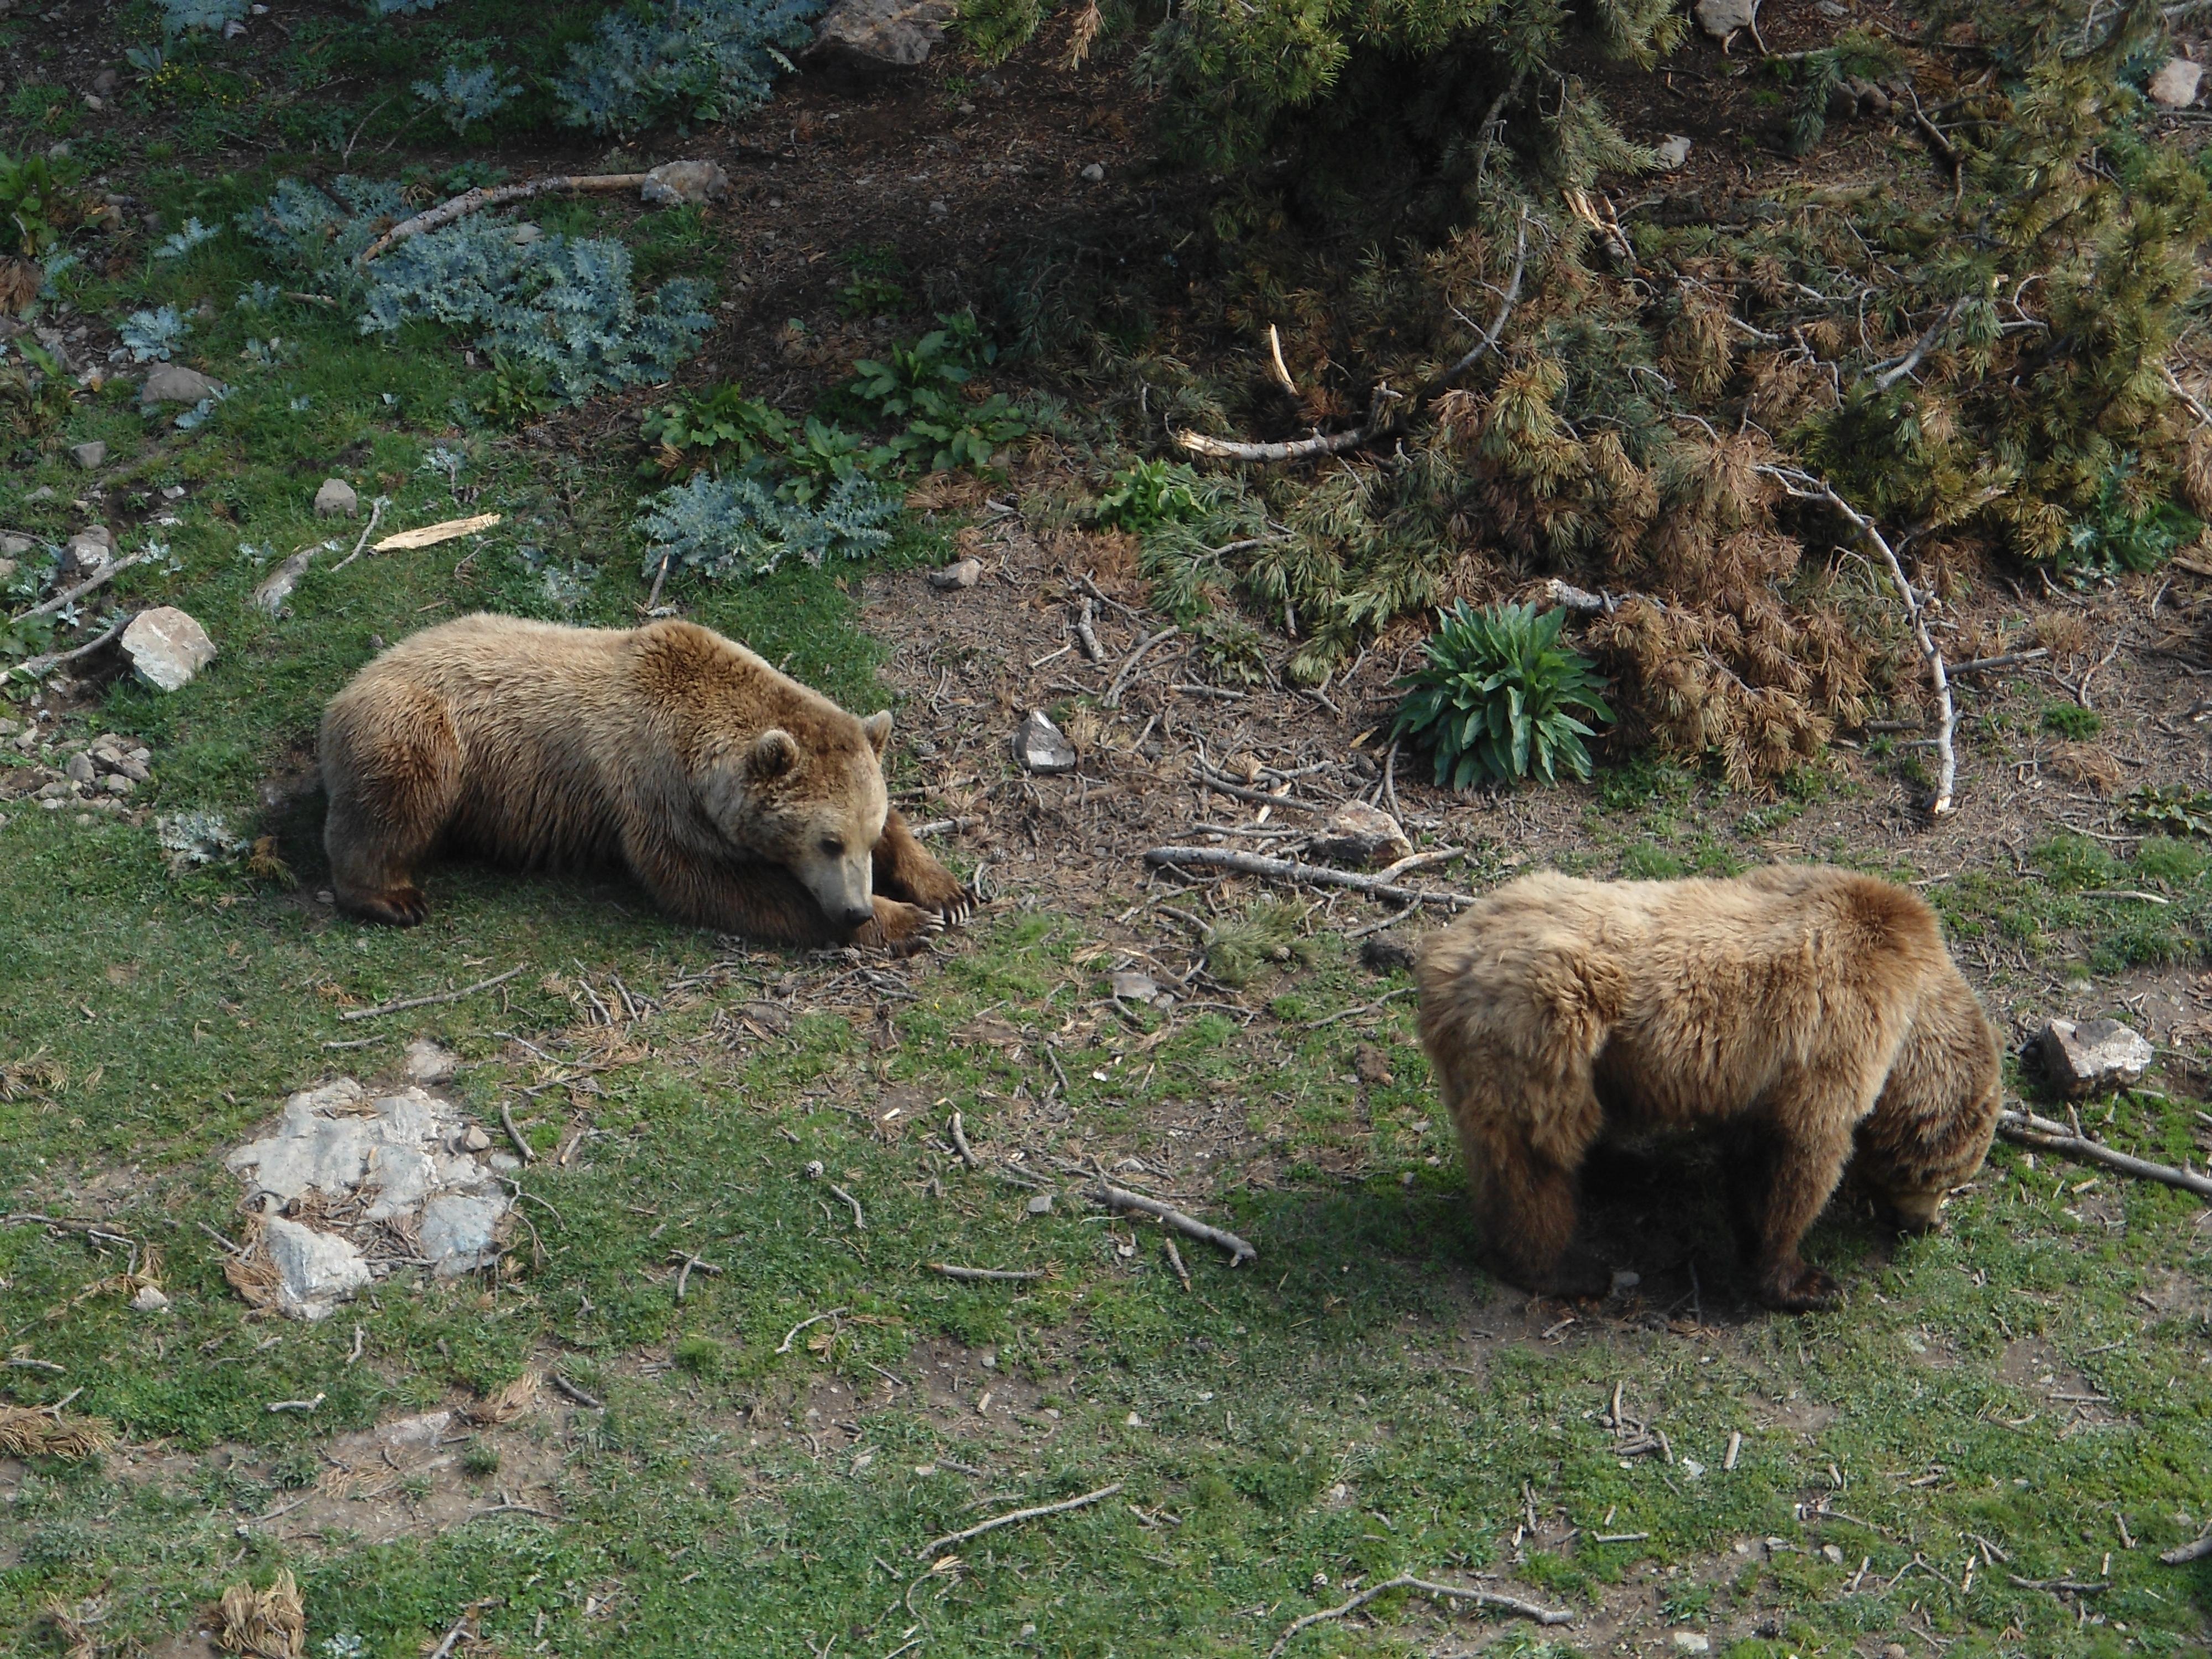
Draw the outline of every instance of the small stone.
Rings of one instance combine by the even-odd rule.
[[[422,1252],[437,1277],[453,1277],[489,1264],[499,1254],[494,1230],[507,1207],[505,1200],[447,1194],[431,1199],[423,1207],[420,1229]]]
[[[1329,861],[1357,866],[1386,865],[1412,855],[1413,848],[1402,827],[1386,811],[1357,800],[1345,803],[1329,818],[1310,851]]]
[[[226,21],[222,32],[224,39],[230,40],[240,38],[247,33],[245,24],[238,19]]]
[[[1848,9],[1836,0],[1818,0],[1816,9],[1822,16],[1832,20],[1840,20],[1849,15]]]
[[[1032,1215],[1046,1215],[1052,1212],[1054,1202],[1053,1195],[1049,1194],[1041,1194],[1031,1196],[1026,1202],[1026,1212]]]
[[[1141,1428],[1146,1426],[1145,1422],[1139,1413],[1132,1410],[1125,1419],[1126,1425],[1132,1428]]]
[[[280,1275],[276,1292],[279,1309],[291,1316],[313,1322],[326,1317],[337,1302],[371,1283],[372,1273],[365,1259],[350,1241],[274,1216],[264,1224],[264,1240],[270,1261]]]
[[[1845,1554],[1840,1546],[1832,1543],[1821,1546],[1820,1554],[1832,1565],[1841,1565],[1844,1561]]]
[[[1114,972],[1110,977],[1111,994],[1115,999],[1149,1003],[1159,994],[1159,987],[1151,976],[1139,971],[1125,969]]]
[[[449,1080],[457,1073],[459,1058],[451,1051],[428,1039],[418,1039],[407,1046],[403,1057],[403,1067],[410,1082],[427,1086],[441,1084]]]
[[[2167,61],[2150,79],[2147,89],[2149,100],[2165,108],[2184,108],[2196,101],[2203,66],[2188,58],[2177,57]]]
[[[1614,1270],[1611,1279],[1611,1293],[1617,1297],[1640,1286],[1641,1279],[1639,1273],[1627,1270]]]
[[[1363,941],[1360,953],[1361,965],[1376,973],[1411,972],[1415,963],[1415,952],[1410,945],[1376,934]]]
[[[473,1153],[489,1152],[492,1143],[488,1133],[480,1126],[471,1125],[464,1133],[460,1144],[463,1150]]]
[[[89,753],[81,752],[70,757],[64,768],[64,776],[71,781],[84,784],[92,783],[95,775],[95,765]]]
[[[2046,1074],[2063,1094],[2076,1098],[2138,1081],[2157,1057],[2153,1045],[2141,1035],[2117,1021],[2100,1019],[2078,1024],[2064,1020],[2051,1020],[2037,1039]]]
[[[119,76],[117,70],[110,67],[102,69],[95,76],[92,84],[92,91],[104,98],[112,95],[119,85]]]
[[[142,612],[125,628],[120,643],[140,679],[158,690],[173,693],[190,683],[198,671],[215,659],[217,649],[204,628],[186,612],[174,607],[161,606]]]
[[[1696,0],[1692,11],[1694,19],[1701,30],[1712,39],[1725,41],[1735,33],[1750,26],[1755,16],[1756,0]]]
[[[10,532],[0,532],[0,554],[13,558],[18,558],[31,553],[39,544],[33,538]]]
[[[1891,1643],[1885,1645],[1882,1650],[1881,1659],[1911,1659],[1910,1651],[1902,1644]]]
[[[325,480],[319,487],[313,499],[313,509],[317,518],[357,517],[358,500],[356,490],[343,480],[333,477]]]
[[[222,386],[200,372],[172,362],[154,368],[140,388],[141,405],[167,403],[196,404],[224,391]]]
[[[170,1299],[157,1286],[148,1285],[141,1287],[132,1299],[131,1305],[136,1310],[146,1313],[156,1313],[166,1310],[170,1305]]]
[[[969,556],[929,574],[929,580],[933,586],[941,590],[954,590],[971,588],[975,586],[982,572],[981,561]]]
[[[706,204],[722,200],[729,195],[731,181],[726,171],[719,164],[706,161],[679,161],[656,167],[648,173],[641,188],[642,200],[651,204]]]
[[[101,786],[109,794],[118,798],[130,794],[135,787],[135,782],[132,778],[119,773],[108,775],[102,781]]]
[[[1073,771],[1079,762],[1075,749],[1058,726],[1042,711],[1031,710],[1014,735],[1013,746],[1018,762],[1032,773],[1047,776]]]
[[[508,239],[513,246],[528,246],[543,238],[543,229],[534,222],[525,221],[517,223]]]
[[[1678,1630],[1672,1634],[1672,1645],[1676,1651],[1692,1654],[1704,1654],[1711,1651],[1711,1641],[1703,1633]]]
[[[1093,162],[1081,168],[1079,175],[1085,181],[1096,184],[1103,182],[1106,173],[1103,164]]]
[[[109,450],[105,441],[93,441],[72,446],[69,452],[73,461],[82,469],[88,471],[97,470],[104,462]]]
[[[1658,164],[1662,169],[1669,171],[1678,170],[1686,163],[1692,151],[1692,142],[1687,137],[1674,135],[1668,137],[1656,150]]]
[[[105,526],[93,526],[72,536],[64,547],[64,557],[69,567],[80,574],[90,574],[113,559],[116,550],[113,535]]]
[[[1832,121],[1849,120],[1858,113],[1859,103],[1857,96],[1846,83],[1839,82],[1832,85],[1826,98],[1826,117]]]

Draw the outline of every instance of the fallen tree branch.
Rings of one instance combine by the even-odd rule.
[[[2166,1184],[2212,1200],[2212,1180],[2186,1170],[2141,1159],[2077,1134],[2068,1126],[2023,1111],[2006,1110],[2000,1113],[1996,1132],[2007,1140],[2025,1146],[2095,1164],[2127,1176]]]
[[[64,652],[44,653],[25,659],[9,672],[35,675],[90,655],[117,640],[134,618],[136,613],[126,612],[117,618],[108,629],[91,641]]]
[[[76,586],[29,608],[9,619],[10,626],[64,608],[104,585],[125,570],[145,561],[150,554],[143,550],[121,559],[110,561],[100,567],[93,575]]]
[[[2048,647],[2038,647],[2033,648],[1972,659],[1950,666],[1948,672],[1951,678],[2015,665],[2047,658],[2050,654]]]
[[[1929,629],[1922,606],[1894,550],[1869,518],[1850,505],[1824,479],[1798,469],[1761,465],[1757,471],[1778,481],[1788,493],[1799,499],[1823,501],[1842,514],[1881,555],[1887,564],[1929,670],[1938,707],[1939,720],[1932,742],[1938,754],[1941,769],[1929,816],[1941,818],[1954,811],[1956,763],[1953,738],[1957,720],[1944,660]]]
[[[519,964],[506,972],[458,990],[401,1000],[365,1009],[343,1012],[339,1017],[343,1021],[356,1021],[415,1008],[454,1002],[503,983],[522,972],[526,964]]]
[[[336,574],[358,558],[374,532],[388,499],[380,495],[372,499],[370,517],[351,551],[337,565],[331,568],[331,574]]]
[[[1231,1253],[1232,1267],[1257,1258],[1256,1248],[1238,1236],[1210,1226],[1160,1200],[1101,1182],[1097,1188],[1086,1191],[1085,1196],[1108,1208],[1117,1212],[1133,1210],[1154,1217],[1164,1224],[1197,1240],[1215,1244]]]
[[[1248,462],[1272,462],[1311,459],[1353,451],[1401,434],[1411,416],[1449,391],[1486,355],[1494,349],[1517,301],[1525,272],[1527,223],[1525,214],[1520,227],[1514,270],[1492,325],[1460,359],[1426,382],[1410,398],[1401,399],[1378,382],[1366,418],[1358,427],[1340,433],[1285,441],[1259,443],[1218,439],[1187,430],[1176,434],[1176,441],[1189,453],[1207,459]]]
[[[1123,1491],[1123,1483],[1118,1481],[1107,1486],[1063,1502],[1020,1510],[992,1518],[970,1528],[933,1540],[916,1553],[920,1559],[929,1559],[946,1548],[1004,1527],[1032,1519],[1074,1510],[1112,1498]]]
[[[502,1101],[498,1109],[502,1126],[526,1165],[535,1161],[536,1154],[517,1126],[509,1104]]]
[[[1166,846],[1150,849],[1143,855],[1147,863],[1158,866],[1195,866],[1219,868],[1278,881],[1334,886],[1407,902],[1437,904],[1457,909],[1473,906],[1473,896],[1402,887],[1374,876],[1303,862],[1222,848]]]
[[[520,184],[489,188],[477,186],[395,225],[366,246],[356,259],[364,265],[396,244],[437,229],[477,212],[548,194],[609,192],[641,188],[649,175],[644,172],[602,175],[548,175]]]
[[[2182,1565],[2212,1556],[2212,1530],[2208,1530],[2203,1536],[2192,1542],[2163,1553],[2158,1558],[2162,1564],[2169,1565]]]
[[[961,1114],[957,1111],[952,1114],[950,1127],[950,1135],[955,1149],[965,1166],[972,1171],[978,1167],[978,1161],[968,1142]]]
[[[1144,658],[1156,647],[1181,632],[1178,626],[1171,624],[1146,637],[1132,650],[1103,699],[1105,708],[1118,708],[1121,695]]]
[[[775,1352],[779,1354],[790,1353],[792,1342],[799,1333],[818,1322],[836,1317],[847,1312],[847,1307],[840,1306],[803,1320],[790,1330]]]
[[[1918,367],[1921,362],[1964,308],[1966,299],[1963,296],[1955,301],[1925,331],[1903,357],[1874,377],[1873,386],[1877,392],[1886,392]]]
[[[1264,791],[1235,784],[1200,769],[1196,774],[1196,781],[1202,787],[1217,793],[1255,803],[1314,814],[1327,813],[1330,809],[1323,805],[1299,799],[1291,795],[1275,795]]]
[[[549,1373],[549,1377],[557,1391],[574,1403],[589,1409],[605,1409],[604,1401],[594,1396],[557,1371]]]
[[[1046,1270],[1009,1270],[973,1267],[939,1262],[927,1263],[930,1271],[955,1280],[979,1282],[1028,1282],[1049,1277]]]
[[[1410,1575],[1400,1575],[1363,1589],[1340,1605],[1301,1617],[1286,1628],[1270,1651],[1267,1659],[1279,1659],[1294,1637],[1314,1625],[1346,1617],[1389,1591],[1399,1589],[1416,1589],[1430,1595],[1470,1602],[1529,1619],[1540,1626],[1553,1626],[1572,1623],[1571,1612],[1548,1608],[1516,1598],[1471,1587],[1443,1584]]]

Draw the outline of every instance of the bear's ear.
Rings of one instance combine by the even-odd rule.
[[[761,733],[756,740],[747,759],[747,772],[755,780],[765,781],[782,776],[795,766],[800,757],[798,744],[789,733],[780,728],[771,727]]]
[[[880,756],[884,751],[892,728],[892,714],[886,709],[867,717],[860,722],[862,729],[877,754]]]

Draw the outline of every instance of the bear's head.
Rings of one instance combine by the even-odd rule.
[[[702,802],[723,836],[739,848],[783,865],[803,884],[833,924],[857,928],[872,920],[872,854],[884,832],[889,805],[880,761],[893,721],[887,709],[862,720],[835,709],[807,720],[799,733],[779,725],[762,731],[711,769],[701,791]]]
[[[1921,991],[1911,1024],[1875,1109],[1857,1127],[1856,1162],[1860,1176],[1885,1200],[1899,1227],[1922,1232],[1935,1225],[1944,1196],[1978,1171],[1991,1143],[2002,1103],[2002,1061],[1995,1031],[1972,991],[1947,957]]]

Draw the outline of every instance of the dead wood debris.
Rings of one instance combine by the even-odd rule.
[[[1365,1588],[1340,1605],[1301,1617],[1286,1628],[1269,1652],[1268,1659],[1279,1659],[1291,1640],[1303,1631],[1322,1622],[1344,1618],[1388,1592],[1398,1589],[1413,1589],[1434,1597],[1462,1601],[1525,1618],[1545,1626],[1564,1626],[1574,1621],[1571,1611],[1548,1608],[1517,1598],[1469,1586],[1445,1584],[1410,1575],[1400,1575]]]
[[[295,1577],[289,1569],[278,1571],[267,1589],[256,1589],[249,1582],[234,1584],[223,1590],[218,1610],[218,1644],[227,1652],[255,1659],[301,1659],[306,1636],[304,1609]]]
[[[1168,846],[1148,849],[1144,855],[1146,862],[1156,866],[1198,866],[1218,868],[1279,882],[1338,887],[1409,903],[1440,904],[1454,909],[1469,908],[1476,902],[1471,896],[1405,888],[1381,877],[1224,848]]]
[[[1085,1196],[1114,1212],[1134,1211],[1152,1216],[1187,1236],[1221,1247],[1231,1254],[1232,1267],[1257,1258],[1256,1248],[1238,1236],[1212,1227],[1158,1200],[1102,1182],[1095,1188],[1086,1190]]]
[[[1025,1282],[1046,1279],[1050,1276],[1048,1271],[1041,1269],[1022,1270],[998,1269],[960,1266],[940,1262],[928,1263],[929,1271],[954,1280],[983,1282]]]
[[[1077,1510],[1112,1498],[1123,1491],[1123,1483],[1118,1482],[1073,1498],[1054,1504],[1023,1509],[989,1519],[973,1527],[933,1540],[916,1552],[919,1559],[927,1559],[951,1547],[1012,1524]]]
[[[76,1460],[106,1450],[114,1443],[106,1425],[96,1419],[84,1419],[65,1423],[58,1416],[58,1407],[34,1408],[0,1405],[0,1455],[13,1457],[40,1455]]]
[[[2078,1134],[2069,1127],[2026,1111],[2007,1110],[2000,1113],[1997,1133],[2008,1142],[2092,1163],[2131,1176],[2169,1185],[2212,1200],[2212,1179],[2185,1170],[2138,1158]]]
[[[457,990],[396,1000],[368,1008],[342,1012],[339,1017],[343,1021],[357,1021],[415,1008],[455,1002],[503,983],[524,971],[527,964],[520,963],[506,972]]]

